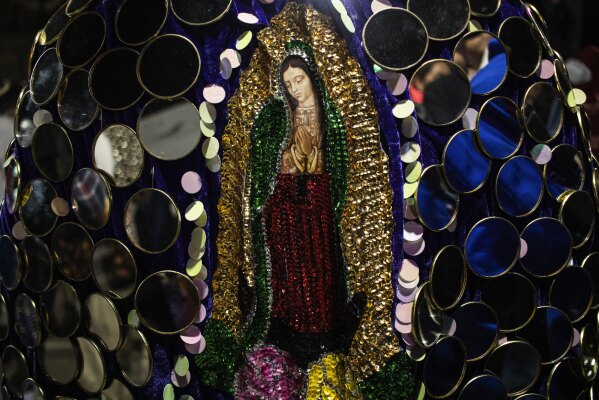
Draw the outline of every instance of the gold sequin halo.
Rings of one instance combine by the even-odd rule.
[[[381,149],[378,119],[370,89],[357,61],[351,57],[344,41],[336,32],[332,20],[308,6],[289,3],[258,36],[259,44],[248,68],[241,74],[239,90],[228,103],[229,121],[222,138],[223,158],[221,173],[222,194],[217,208],[220,216],[219,237],[217,243],[219,262],[213,281],[214,305],[212,317],[223,322],[240,338],[246,323],[239,305],[239,267],[250,287],[255,284],[249,221],[249,150],[252,126],[248,122],[254,120],[268,98],[276,95],[279,64],[286,54],[285,44],[293,40],[299,40],[309,44],[313,50],[317,71],[342,117],[347,135],[349,170],[346,204],[341,220],[341,240],[347,267],[350,295],[361,292],[367,296],[366,307],[348,354],[348,361],[359,382],[381,368],[387,360],[399,351],[390,321],[392,310],[393,294],[391,274],[392,194],[389,181],[388,158]]]

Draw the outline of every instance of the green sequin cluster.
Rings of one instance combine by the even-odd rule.
[[[236,372],[241,365],[242,353],[240,348],[231,331],[221,322],[217,320],[209,320],[206,325],[203,334],[206,341],[205,351],[195,357],[195,362],[198,368],[198,372],[201,378],[203,383],[210,387],[217,388],[228,392],[233,393],[235,376]]]
[[[345,205],[349,173],[349,159],[347,149],[347,145],[346,134],[342,118],[325,88],[323,83],[319,80],[318,84],[320,92],[323,94],[323,102],[327,123],[325,141],[326,139],[326,153],[327,157],[325,159],[327,171],[331,172],[331,192],[336,223],[339,232],[339,228],[342,214]]]
[[[393,358],[379,371],[363,382],[359,384],[364,400],[412,400],[415,388],[413,374],[413,363],[404,351]]]

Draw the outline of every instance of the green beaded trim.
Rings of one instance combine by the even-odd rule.
[[[339,233],[341,219],[346,200],[346,197],[349,173],[349,159],[347,147],[346,133],[341,116],[321,81],[318,81],[319,90],[323,95],[324,108],[327,120],[326,139],[326,156],[325,160],[327,171],[332,171],[330,188],[333,202],[336,225]]]
[[[206,341],[205,351],[195,357],[195,362],[198,368],[198,373],[201,378],[202,382],[208,386],[226,391],[230,393],[234,393],[234,385],[235,375],[242,362],[242,352],[231,330],[220,321],[210,319],[206,324],[203,334]]]
[[[404,350],[388,362],[382,369],[359,384],[363,396],[363,400],[412,400],[415,388],[415,384],[413,376],[413,364]]]
[[[250,324],[244,338],[243,348],[248,351],[265,338],[268,328],[272,299],[270,285],[270,277],[269,258],[265,241],[265,233],[263,217],[263,207],[271,192],[279,170],[282,145],[286,141],[287,133],[287,115],[283,101],[274,99],[264,107],[256,119],[252,131],[252,144],[250,149],[251,171],[250,219],[253,248],[253,258],[255,269],[255,291],[256,301],[254,313],[250,320]]]

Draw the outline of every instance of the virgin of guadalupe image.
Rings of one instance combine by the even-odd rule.
[[[240,79],[240,88],[228,104],[229,121],[223,136],[222,192],[219,202],[218,265],[212,283],[214,296],[212,313],[205,330],[206,350],[196,358],[202,383],[234,394],[237,399],[407,399],[410,391],[411,368],[392,331],[392,308],[394,295],[391,280],[391,236],[393,227],[387,154],[381,148],[377,115],[365,77],[329,19],[307,6],[290,3],[258,35],[259,45]]]

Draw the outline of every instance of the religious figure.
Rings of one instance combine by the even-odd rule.
[[[387,155],[381,150],[377,117],[367,84],[356,61],[350,57],[345,44],[337,35],[329,19],[306,6],[290,3],[258,36],[260,45],[254,54],[250,66],[242,75],[239,90],[229,103],[229,123],[223,136],[222,194],[219,203],[218,266],[212,283],[214,296],[212,315],[205,329],[207,350],[197,358],[202,380],[208,384],[233,392],[238,399],[276,399],[329,398],[348,399],[381,398],[379,394],[368,396],[368,380],[385,371],[402,372],[409,381],[408,361],[398,355],[400,346],[392,331],[391,232],[393,227]],[[398,398],[396,392],[390,391],[388,398]]]

